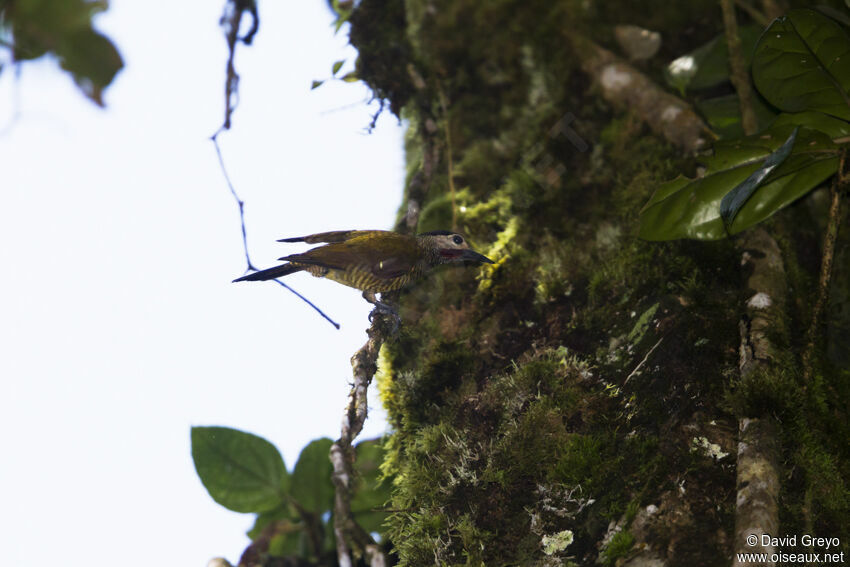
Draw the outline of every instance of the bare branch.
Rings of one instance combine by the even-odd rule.
[[[380,349],[389,333],[391,323],[390,317],[375,309],[373,313],[373,322],[367,333],[369,338],[366,343],[351,359],[354,381],[342,422],[340,438],[331,446],[330,457],[333,467],[332,479],[335,486],[334,523],[338,560],[341,567],[348,567],[352,565],[351,546],[365,555],[368,562],[372,567],[385,567],[386,559],[380,548],[370,535],[357,524],[351,512],[351,484],[355,457],[353,442],[362,429],[368,413],[367,394],[368,388],[377,369],[377,360]]]
[[[569,37],[578,56],[583,70],[593,78],[599,86],[604,98],[616,106],[630,110],[653,130],[671,143],[688,151],[693,151],[705,147],[706,141],[703,135],[711,131],[691,106],[681,99],[665,91],[639,70],[589,39],[578,33],[571,33]]]
[[[779,518],[778,501],[780,489],[780,465],[776,422],[771,416],[764,416],[759,418],[740,417],[737,459],[737,492],[733,549],[737,552],[772,554],[774,550],[771,545],[763,546],[760,539],[762,533],[779,533]],[[787,345],[775,345],[770,336],[786,336],[782,321],[787,293],[787,284],[781,252],[775,240],[761,226],[745,233],[738,245],[743,251],[742,266],[751,270],[746,285],[754,293],[746,303],[747,318],[741,322],[740,372],[743,379],[759,366],[771,364],[776,358],[778,349]],[[743,563],[735,559],[733,567],[742,567]]]

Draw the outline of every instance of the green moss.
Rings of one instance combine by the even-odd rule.
[[[520,222],[518,217],[512,217],[508,222],[504,229],[498,235],[497,239],[487,250],[484,254],[496,262],[491,265],[485,266],[482,276],[479,283],[478,292],[488,291],[493,286],[494,276],[506,263],[510,257],[511,251],[515,249],[514,243],[520,228]]]
[[[570,297],[575,292],[579,277],[579,269],[584,259],[581,250],[564,241],[555,238],[549,233],[545,233],[540,236],[537,258],[538,264],[534,272],[534,280],[535,304],[539,307],[544,307],[548,304]]]
[[[591,88],[564,36],[577,28],[606,43],[613,23],[642,23],[664,33],[664,53],[643,68],[651,76],[668,60],[710,38],[720,29],[715,5],[708,0],[684,7],[635,13],[633,4],[619,0],[612,7],[575,0],[559,3],[511,0],[484,2],[405,0],[404,13],[409,54],[390,53],[373,74],[387,93],[411,75],[394,79],[384,72],[406,59],[425,83],[406,99],[409,122],[407,183],[421,209],[418,231],[447,228],[452,219],[446,153],[453,155],[457,227],[498,264],[480,269],[477,287],[470,270],[446,271],[401,293],[402,330],[382,351],[379,384],[393,429],[383,469],[395,477],[390,534],[402,565],[529,564],[546,560],[541,537],[570,531],[575,536],[566,553],[581,563],[599,552],[598,544],[612,519],[627,527],[639,508],[685,479],[689,504],[701,525],[681,535],[677,549],[722,548],[718,533],[729,532],[734,504],[734,471],[689,450],[691,440],[702,433],[682,429],[712,419],[734,432],[734,415],[775,415],[781,423],[784,470],[782,524],[797,529],[810,524],[850,542],[840,520],[847,517],[848,448],[838,440],[850,437],[843,401],[850,395],[848,375],[826,365],[805,388],[799,384],[794,356],[737,382],[738,325],[741,302],[740,254],[733,241],[649,243],[635,239],[637,213],[658,185],[683,170],[693,175],[694,162],[652,134],[636,116],[616,113]],[[776,214],[766,227],[778,233],[795,302],[789,302],[787,345],[802,342],[817,242],[799,236],[799,224]],[[568,111],[575,115],[570,125],[593,149],[584,153],[550,130]],[[623,531],[609,543],[603,557],[610,565],[629,554],[635,538]],[[544,513],[545,506],[557,507],[561,515]],[[424,151],[435,157],[424,170]],[[573,494],[559,504],[554,494]]]
[[[736,377],[726,399],[735,414],[741,417],[757,417],[766,415],[790,417],[796,415],[800,400],[805,397],[799,383],[799,375],[792,360],[787,360],[771,365],[760,365],[754,368],[752,372],[741,378]]]
[[[398,477],[392,506],[403,510],[418,505],[419,514],[396,516],[394,538],[403,538],[411,557],[419,557],[425,548],[444,547],[448,564],[483,561],[488,564],[496,557],[532,557],[540,553],[539,538],[528,531],[530,519],[527,508],[534,505],[536,485],[546,483],[563,447],[570,436],[566,425],[582,411],[577,402],[582,394],[579,384],[588,370],[564,349],[552,349],[508,372],[491,377],[485,384],[465,379],[442,396],[441,422],[410,429],[414,416],[401,421],[407,432],[403,442],[396,438],[388,444],[388,451],[395,454],[392,470]],[[441,375],[438,365],[457,366],[457,352],[445,345],[441,351],[447,356],[423,369],[423,375]],[[415,400],[409,393],[404,402],[419,406],[434,407],[424,399]],[[431,531],[432,525],[446,529],[441,532]],[[404,407],[410,416],[416,415],[412,408]],[[460,427],[448,426],[449,421]]]
[[[634,343],[640,342],[642,340],[649,329],[652,322],[653,318],[658,310],[659,304],[656,302],[643,312],[637,320],[634,326],[627,336],[627,341]]]
[[[602,553],[603,565],[610,567],[616,564],[617,559],[626,557],[630,552],[634,544],[634,536],[627,531],[620,531],[614,535],[609,543]]]
[[[452,227],[452,199],[450,193],[445,193],[429,201],[427,205],[423,207],[420,213],[416,231],[417,233],[421,233],[436,230],[446,230]],[[435,184],[434,189],[439,191],[439,187]]]
[[[360,0],[350,17],[351,29],[349,37],[351,43],[358,51],[356,70],[358,77],[369,85],[378,98],[389,103],[392,112],[399,116],[402,108],[413,94],[414,90],[407,67],[413,63],[413,51],[407,39],[407,26],[404,0]],[[394,46],[390,50],[385,46]]]

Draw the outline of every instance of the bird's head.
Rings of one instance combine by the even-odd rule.
[[[441,264],[454,263],[472,262],[481,264],[486,263],[494,263],[493,261],[481,254],[471,249],[467,241],[462,235],[448,231],[434,231],[420,234],[419,233],[418,238],[423,239],[436,256],[436,261]]]

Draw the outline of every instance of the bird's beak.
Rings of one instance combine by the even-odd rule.
[[[485,256],[470,249],[467,249],[462,252],[461,256],[460,256],[462,260],[467,261],[479,263],[486,263],[493,264],[494,262]]]

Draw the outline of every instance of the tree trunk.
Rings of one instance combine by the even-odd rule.
[[[407,149],[409,177],[397,229],[419,232],[456,227],[496,264],[478,269],[447,270],[400,294],[401,331],[383,345],[377,381],[393,427],[385,470],[395,478],[389,535],[402,565],[513,564],[730,565],[747,528],[777,536],[807,533],[840,539],[839,554],[850,543],[850,492],[842,479],[850,473],[850,426],[845,408],[850,382],[846,355],[817,355],[813,381],[802,384],[799,360],[818,281],[820,229],[812,208],[798,203],[754,229],[769,232],[784,265],[789,295],[778,324],[759,328],[762,337],[781,335],[769,365],[741,375],[739,322],[748,316],[740,252],[734,241],[650,243],[635,238],[639,210],[659,184],[695,167],[692,149],[705,146],[705,131],[690,104],[659,83],[664,64],[722,32],[723,22],[717,2],[688,2],[679,7],[659,0],[639,9],[632,2],[456,1],[427,2],[362,0],[352,14],[351,40],[360,52],[357,74],[409,122]],[[781,525],[734,526],[743,481],[735,461],[749,454],[737,445],[769,424],[766,451],[775,467]],[[660,32],[665,41],[658,56],[643,63],[624,64],[612,42],[614,24],[631,23]],[[671,129],[663,108],[674,108],[685,126]],[[628,75],[628,89],[610,90]]]

